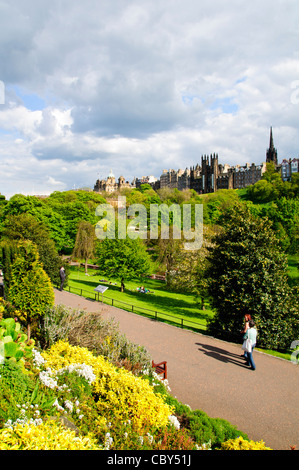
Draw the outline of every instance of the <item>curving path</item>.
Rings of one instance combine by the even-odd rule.
[[[119,323],[119,328],[131,341],[145,346],[155,362],[167,361],[169,386],[173,395],[183,403],[190,405],[192,409],[200,409],[206,412],[209,416],[223,418],[247,434],[249,438],[258,441],[263,440],[265,444],[275,450],[289,450],[291,445],[299,449],[299,367],[288,361],[281,360],[256,351],[254,353],[257,370],[253,371],[243,364],[241,346],[151,320],[126,311],[84,298],[68,292],[55,290],[55,302],[77,309],[83,309],[89,312],[100,312],[104,319],[113,318]]]

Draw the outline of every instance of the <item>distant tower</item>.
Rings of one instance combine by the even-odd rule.
[[[270,140],[269,149],[267,150],[266,159],[266,163],[268,163],[273,162],[276,167],[278,164],[277,151],[274,146],[273,140],[273,136],[272,127],[270,129]]]
[[[201,190],[202,194],[207,193],[215,192],[217,188],[217,180],[219,175],[218,154],[210,154],[210,160],[208,155],[203,155],[201,159],[202,173],[201,182],[202,184]]]

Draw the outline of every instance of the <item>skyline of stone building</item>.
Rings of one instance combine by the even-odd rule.
[[[106,180],[97,180],[94,191],[100,192],[102,191],[111,192],[119,190],[125,187],[140,187],[141,184],[148,183],[156,190],[166,188],[182,190],[187,189],[193,189],[199,194],[205,194],[214,192],[220,189],[241,189],[254,184],[260,180],[266,170],[266,164],[272,162],[276,168],[280,170],[284,180],[290,179],[292,173],[298,172],[298,158],[286,160],[285,158],[279,166],[278,161],[277,150],[274,146],[273,131],[271,126],[269,147],[266,152],[266,160],[259,164],[252,163],[250,164],[231,166],[227,164],[219,164],[218,154],[204,155],[201,158],[201,165],[197,164],[192,167],[178,170],[170,169],[168,170],[164,169],[159,179],[153,176],[149,176],[140,178],[135,178],[131,184],[121,176],[116,183],[113,173],[111,173]]]

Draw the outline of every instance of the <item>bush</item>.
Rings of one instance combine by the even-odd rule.
[[[48,421],[34,426],[26,424],[26,425],[19,424],[13,428],[8,428],[0,430],[0,450],[101,450],[94,438],[88,436],[82,437],[77,436],[75,432],[69,429],[65,429],[62,425],[54,421]]]
[[[102,355],[112,363],[138,374],[143,370],[151,367],[151,357],[144,347],[129,341],[126,336],[120,333],[118,325],[114,319],[105,320],[97,313],[87,313],[83,311],[68,309],[61,305],[46,309],[44,317],[40,326],[41,336],[40,341],[44,348],[51,346],[58,340],[66,340],[72,345],[87,348],[96,355]]]
[[[24,322],[27,327],[28,340],[30,339],[31,329],[44,313],[45,306],[54,304],[54,294],[50,279],[43,269],[39,261],[39,257],[36,246],[32,242],[26,241],[18,244],[18,252],[16,257],[11,266],[11,272],[6,294],[9,301],[18,309],[23,313],[19,320]]]
[[[130,419],[138,431],[146,426],[154,427],[158,428],[167,425],[168,417],[171,413],[171,409],[160,396],[155,395],[149,384],[143,379],[136,377],[123,369],[118,369],[102,357],[93,355],[88,349],[69,345],[67,342],[59,341],[52,346],[49,350],[42,353],[42,355],[45,360],[45,368],[55,371],[73,364],[83,364],[92,368],[95,376],[92,386],[93,390],[92,392],[95,399],[99,415],[105,416],[107,411],[112,408],[115,418],[120,417],[124,420]]]
[[[9,419],[14,421],[19,417],[20,413],[19,405],[29,401],[33,391],[35,383],[29,375],[24,373],[24,372],[18,364],[11,361],[6,361],[3,365],[0,366],[0,374],[1,378],[0,383],[0,428]]]
[[[271,450],[270,448],[265,446],[265,444],[262,440],[259,442],[257,442],[245,440],[241,437],[239,437],[235,439],[231,439],[221,444],[220,450]]]
[[[62,305],[56,306],[46,306],[45,308],[44,315],[40,318],[39,331],[39,341],[42,349],[46,349],[52,346],[55,342],[59,340],[63,340],[67,339],[70,328],[70,313],[71,311]]]

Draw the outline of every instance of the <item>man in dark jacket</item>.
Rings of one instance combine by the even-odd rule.
[[[65,280],[66,276],[64,267],[62,266],[60,269],[60,273],[59,271],[61,283],[60,287],[60,291],[64,290],[63,289],[63,287]]]

